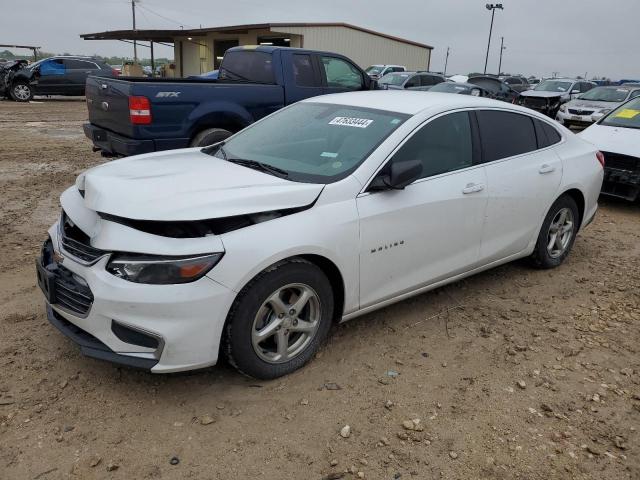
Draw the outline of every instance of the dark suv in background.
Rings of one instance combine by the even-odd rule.
[[[50,95],[81,96],[85,94],[85,85],[87,77],[92,75],[112,77],[118,75],[109,65],[95,58],[79,56],[58,56],[40,60],[15,72],[8,90],[12,99],[23,102],[31,100],[34,95]]]

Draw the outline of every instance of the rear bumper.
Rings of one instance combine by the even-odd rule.
[[[100,151],[107,156],[128,156],[154,152],[156,151],[189,147],[189,138],[173,138],[150,140],[137,139],[126,137],[96,126],[90,123],[83,124],[84,133],[92,142],[96,151]]]

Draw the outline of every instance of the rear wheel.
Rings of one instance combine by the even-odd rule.
[[[191,147],[203,147],[211,145],[219,142],[227,138],[232,135],[232,132],[224,129],[218,128],[211,128],[202,131],[197,134],[192,140],[190,144]]]
[[[331,286],[325,274],[315,265],[305,260],[295,258],[277,264],[262,272],[240,292],[230,312],[225,333],[224,345],[227,358],[232,365],[244,374],[261,379],[273,379],[290,373],[300,368],[311,359],[327,336],[332,323],[334,302]]]
[[[11,88],[11,97],[16,101],[21,102],[25,102],[30,101],[33,97],[33,92],[31,87],[28,83],[22,82],[18,82],[13,84]]]
[[[544,221],[533,253],[531,259],[534,265],[540,268],[554,268],[560,265],[568,255],[573,245],[579,226],[579,211],[575,201],[570,197],[565,195],[559,198],[552,206],[547,214]]]

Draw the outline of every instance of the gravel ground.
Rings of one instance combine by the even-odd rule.
[[[225,365],[189,374],[156,376],[81,357],[78,348],[47,323],[42,296],[35,285],[34,256],[59,212],[58,197],[81,170],[104,161],[82,135],[81,126],[87,115],[82,100],[47,100],[28,104],[0,101],[0,464],[0,479],[236,479],[358,479],[640,479],[640,327],[640,206],[603,199],[595,222],[581,233],[566,264],[552,271],[533,270],[522,263],[512,263],[338,326],[311,365],[281,380],[265,382],[244,378]]]

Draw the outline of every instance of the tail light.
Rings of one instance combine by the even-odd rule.
[[[129,96],[129,110],[131,123],[135,125],[148,125],[152,123],[152,119],[150,102],[148,98],[143,96]]]
[[[110,70],[112,71],[112,75],[115,76],[119,76],[120,74],[120,72],[118,70],[114,69]]]
[[[597,151],[596,153],[596,157],[599,162],[604,169],[605,166],[605,159],[604,155],[601,151]]]

